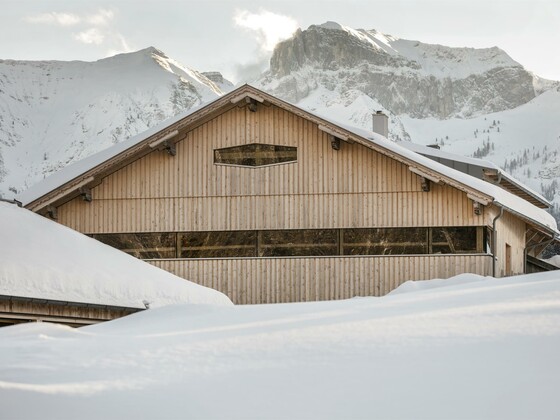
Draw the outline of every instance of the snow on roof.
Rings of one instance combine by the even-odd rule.
[[[2,236],[0,243],[0,295],[5,295],[127,307],[144,308],[144,301],[149,301],[152,308],[170,304],[181,303],[231,305],[231,301],[220,292],[187,281],[41,216],[12,204],[0,202],[0,229]]]
[[[482,168],[495,170],[510,182],[514,184],[536,198],[550,206],[550,202],[539,193],[516,179],[497,165],[490,161],[471,157],[468,157],[447,152],[439,149],[410,142],[402,141],[398,144],[408,149],[423,155],[460,162],[470,165],[477,166]]]
[[[368,140],[380,147],[402,156],[420,165],[428,168],[444,176],[455,180],[466,186],[474,189],[493,198],[494,203],[505,208],[518,215],[529,219],[542,226],[551,230],[556,234],[560,234],[556,221],[553,216],[544,210],[537,207],[522,198],[511,193],[498,186],[459,171],[439,163],[418,153],[389,140],[381,135],[370,131],[355,127],[347,126],[337,122],[332,123],[350,132]]]
[[[551,230],[558,234],[556,221],[550,214],[519,197],[497,186],[444,165],[389,140],[383,136],[367,130],[347,125],[323,116],[284,102],[250,85],[245,85],[230,92],[226,96],[236,96],[240,90],[249,88],[271,98],[278,103],[298,108],[303,112],[321,119],[369,141],[380,147],[405,158],[463,184],[493,198],[494,202]],[[224,96],[179,114],[125,141],[91,156],[65,168],[32,187],[18,196],[19,201],[26,205],[123,152],[162,130],[219,100],[223,100]]]
[[[406,141],[400,141],[399,144],[403,147],[423,155],[427,155],[439,158],[457,161],[471,165],[492,169],[499,171],[502,170],[492,162],[476,158],[468,157],[447,152],[439,149],[418,144]]]

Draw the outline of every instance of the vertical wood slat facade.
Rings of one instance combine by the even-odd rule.
[[[273,106],[260,108],[256,114],[236,107],[188,133],[185,139],[177,143],[177,156],[173,158],[162,152],[155,151],[105,178],[100,185],[92,189],[94,200],[90,203],[75,199],[58,208],[59,222],[85,233],[142,232],[311,228],[484,225],[484,217],[475,215],[472,210],[472,203],[463,192],[446,185],[433,184],[430,193],[421,192],[418,176],[409,171],[406,165],[357,144],[344,144],[339,152],[332,149],[327,134],[317,129],[317,125]],[[298,162],[259,168],[234,167],[213,164],[213,150],[257,141],[261,143],[294,146],[298,148]]]
[[[228,259],[148,260],[151,264],[187,279],[196,279],[197,283],[220,291],[227,295],[237,304],[250,304],[345,299],[357,296],[381,296],[389,292],[407,280],[424,280],[434,278],[446,278],[466,272],[485,275],[491,272],[492,257],[488,255],[417,255],[411,256],[341,257],[267,258]]]
[[[78,198],[58,207],[58,221],[79,231],[90,234],[101,233],[346,228],[436,226],[489,226],[489,212],[475,215],[472,202],[465,193],[445,184],[432,184],[430,192],[422,192],[419,178],[406,165],[361,145],[343,143],[339,152],[332,149],[329,136],[315,124],[278,107],[259,105],[257,113],[244,108],[234,108],[188,132],[179,134],[184,138],[176,144],[177,156],[171,157],[162,151],[154,151],[106,177],[101,184],[92,189],[93,202],[84,202]],[[466,272],[489,275],[492,269],[491,257],[487,255],[425,255],[409,256],[330,257],[151,260],[152,264],[190,280],[223,291],[236,303],[258,303],[350,298],[355,295],[383,295],[405,281],[447,277]],[[243,145],[250,143],[262,143],[297,147],[298,162],[255,168],[215,165],[213,159],[214,149]]]
[[[497,219],[496,228],[496,233],[497,237],[496,244],[496,249],[492,251],[496,259],[496,272],[493,274],[497,277],[501,277],[506,275],[506,243],[511,247],[512,266],[511,264],[512,274],[520,274],[524,272],[526,228],[526,223],[508,212],[504,212],[502,216]],[[492,224],[491,220],[499,215],[499,210],[495,207],[491,207],[488,211],[489,226]]]

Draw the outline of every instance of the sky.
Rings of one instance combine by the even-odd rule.
[[[0,59],[39,60],[78,60],[93,61],[119,53],[136,51],[153,45],[182,64],[200,71],[219,71],[234,82],[245,81],[266,67],[276,42],[289,37],[295,30],[328,21],[334,21],[353,28],[374,29],[397,37],[452,46],[480,48],[498,46],[529,70],[544,78],[560,80],[560,28],[560,0],[321,0],[240,0],[236,1],[214,0],[199,1],[193,0],[1,0],[2,12],[0,16]]]

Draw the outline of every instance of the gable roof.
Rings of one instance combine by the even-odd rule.
[[[407,165],[411,171],[430,180],[447,184],[467,193],[471,199],[485,205],[494,204],[507,210],[553,235],[558,234],[556,221],[551,215],[527,201],[497,186],[442,164],[391,141],[376,133],[343,124],[307,111],[281,100],[250,85],[244,85],[212,101],[177,115],[127,140],[64,168],[19,195],[18,199],[28,208],[34,211],[40,211],[52,204],[61,204],[79,195],[81,188],[98,184],[101,179],[125,165],[149,153],[166,141],[174,141],[182,139],[178,134],[185,129],[191,130],[213,117],[245,102],[262,103],[266,102],[286,110],[317,124],[320,129],[346,142],[358,143]]]

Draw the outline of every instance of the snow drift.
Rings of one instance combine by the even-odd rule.
[[[154,307],[177,303],[209,304],[228,305],[232,302],[220,292],[192,283],[101,243],[73,230],[26,210],[11,204],[0,202],[0,230],[2,237],[0,244],[0,294],[7,295],[130,307],[144,308],[144,300]]]
[[[551,272],[499,279],[462,276],[445,287],[432,287],[431,281],[420,282],[414,291],[377,298],[358,298],[342,301],[268,305],[222,306],[172,305],[77,330],[57,325],[25,324],[0,329],[0,417],[33,419],[173,419],[177,418],[262,419],[559,419],[557,395],[560,384],[560,272]]]

